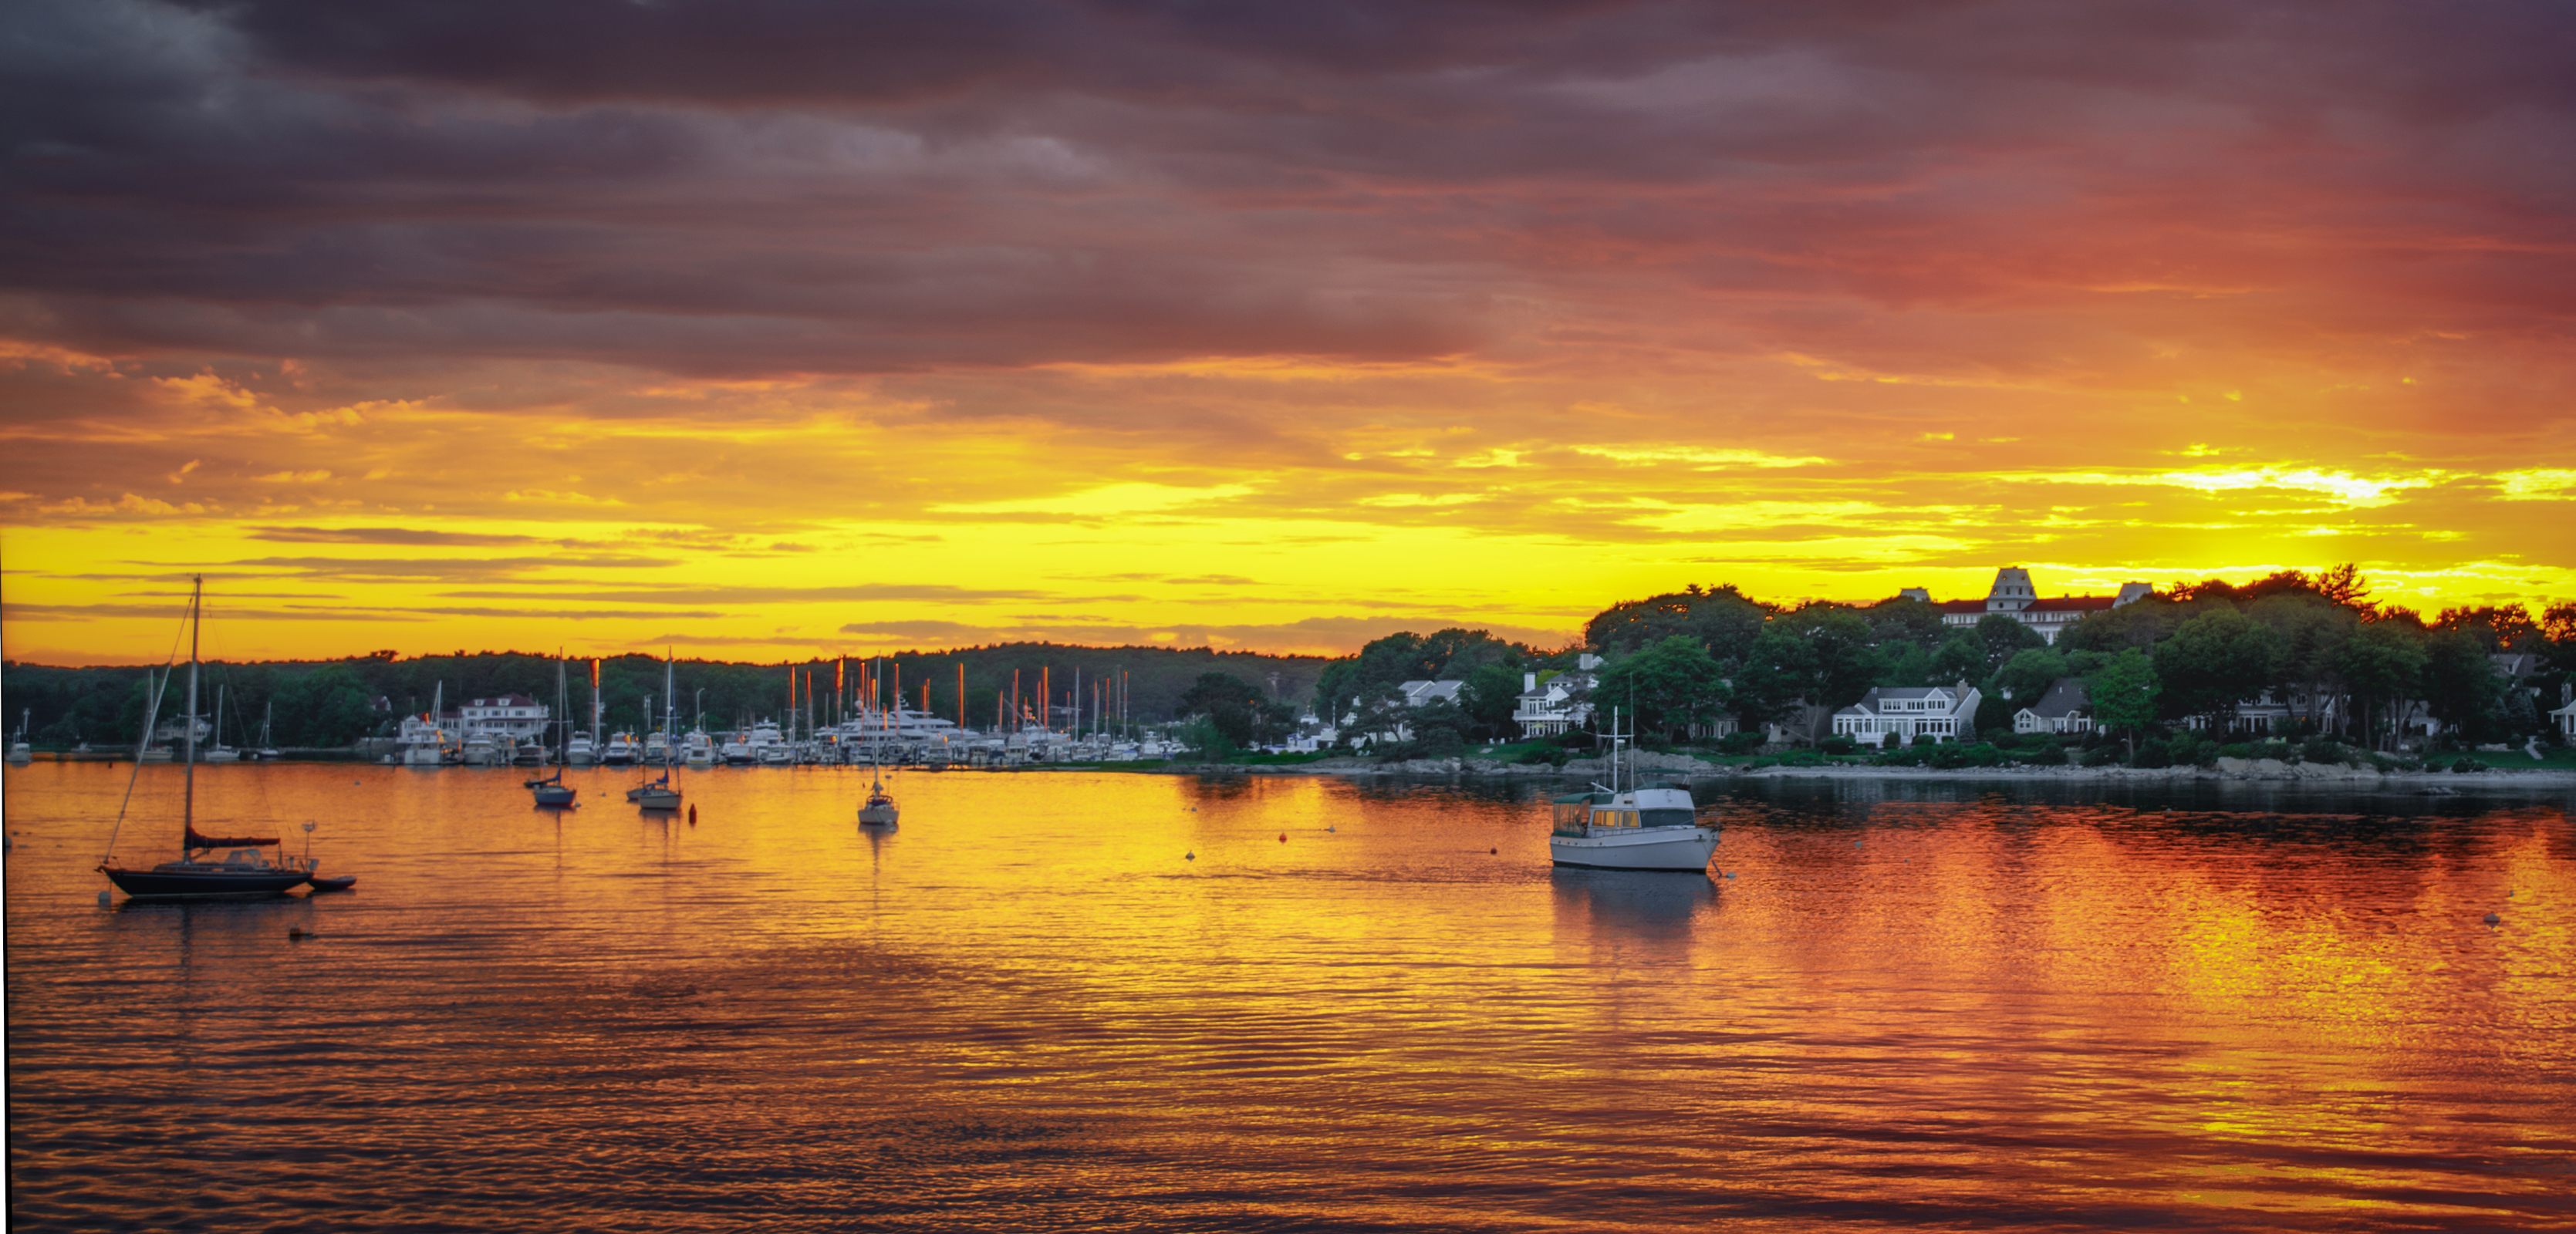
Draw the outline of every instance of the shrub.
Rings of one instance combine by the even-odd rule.
[[[2027,756],[2027,761],[2037,766],[2061,766],[2067,764],[2069,760],[2066,750],[2060,746],[2051,744],[2041,748]]]
[[[1758,749],[1766,742],[1765,735],[1759,730],[1731,733],[1720,740],[1719,747],[1728,754],[1746,754]]]
[[[2309,739],[2300,746],[2299,753],[2302,761],[2317,763],[2333,763],[2343,761],[2343,752],[2340,746],[2330,739],[2319,736]]]
[[[1849,755],[1858,751],[1858,741],[1850,735],[1836,734],[1825,738],[1818,743],[1818,748],[1827,754],[1840,755]]]
[[[1788,752],[1771,761],[1781,766],[1812,767],[1826,765],[1827,759],[1816,749],[1800,749]]]
[[[2270,740],[2253,745],[2254,757],[2286,762],[2292,757],[2292,749],[2288,741]]]
[[[2218,747],[2217,755],[2221,757],[2244,759],[2256,757],[2252,752],[2252,747],[2243,743],[2228,743]]]
[[[2463,757],[2452,763],[2450,769],[2453,773],[2466,774],[2489,770],[2488,764],[2476,759]]]
[[[2118,747],[2105,745],[2085,751],[2082,758],[2082,765],[2088,767],[2098,767],[2116,765],[2120,760],[2122,754]]]

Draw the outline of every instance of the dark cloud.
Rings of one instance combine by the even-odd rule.
[[[880,601],[925,601],[967,604],[1047,598],[1045,593],[1024,590],[967,588],[930,584],[857,584],[807,587],[781,586],[698,586],[676,585],[664,588],[582,591],[584,599],[637,603],[675,604],[688,603],[748,605]],[[443,592],[450,599],[542,599],[548,592]],[[1099,597],[1109,599],[1129,599],[1135,597]]]
[[[2156,341],[2120,295],[2264,291],[2195,305],[2194,328],[2212,338],[2299,321],[2320,338],[2424,327],[2562,331],[2576,301],[2563,231],[2576,199],[2576,26],[2552,3],[2005,3],[1633,4],[1356,0],[1289,6],[1007,0],[893,3],[162,3],[65,1],[14,6],[0,48],[0,124],[11,162],[0,221],[0,331],[114,352],[166,350],[370,362],[406,357],[608,361],[690,374],[853,373],[1281,354],[1373,361],[1630,344],[1744,351],[1803,347],[1960,357],[1914,310],[2027,314],[1974,332],[1972,360],[2056,364]]]

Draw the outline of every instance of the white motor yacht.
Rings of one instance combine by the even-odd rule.
[[[672,743],[667,733],[657,729],[645,738],[643,749],[643,759],[647,764],[657,766],[666,765],[671,761]]]
[[[1554,799],[1550,852],[1555,865],[1621,870],[1705,873],[1720,835],[1717,824],[1700,822],[1687,787],[1671,782],[1619,790],[1620,744],[1614,710],[1611,785]]]
[[[703,768],[711,765],[717,757],[715,745],[709,734],[702,729],[694,729],[682,737],[682,759],[691,768]]]
[[[612,735],[601,757],[601,763],[610,766],[629,766],[637,762],[640,754],[640,746],[631,732],[620,732]]]
[[[598,760],[598,752],[592,737],[586,731],[572,734],[567,743],[565,758],[566,765],[578,767],[588,767]]]

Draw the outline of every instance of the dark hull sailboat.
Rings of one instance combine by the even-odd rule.
[[[154,900],[230,899],[274,896],[308,883],[315,869],[309,858],[299,864],[284,862],[260,850],[279,846],[279,839],[206,837],[193,826],[195,747],[198,657],[195,631],[202,618],[202,580],[191,600],[190,671],[187,714],[183,719],[186,749],[186,788],[183,800],[183,841],[180,859],[139,870],[112,864],[112,857],[97,867],[113,885],[133,899]],[[148,739],[155,717],[147,715],[144,727]],[[213,859],[214,852],[228,850],[220,860]]]

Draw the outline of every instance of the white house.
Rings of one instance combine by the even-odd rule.
[[[550,718],[550,708],[524,695],[511,694],[495,698],[469,699],[457,714],[459,734],[466,737],[482,734],[510,737],[515,740],[541,739]]]
[[[1974,716],[1982,693],[1962,681],[1952,686],[1871,688],[1857,704],[1839,710],[1832,716],[1835,735],[1850,736],[1865,744],[1910,744],[1915,736],[1930,735],[1937,741],[1957,741],[1972,733]]]
[[[1598,655],[1580,654],[1576,671],[1551,674],[1543,682],[1539,673],[1524,673],[1524,690],[1518,695],[1513,717],[1525,737],[1553,736],[1586,726],[1594,711],[1588,697],[1596,672],[1604,661]]]
[[[2056,680],[2038,700],[2016,712],[2014,719],[2014,731],[2019,734],[2069,734],[2090,732],[2094,728],[2086,689],[2081,678],[2064,677]]]
[[[2001,567],[1986,599],[1940,602],[1943,625],[1956,628],[1972,628],[1989,615],[2007,615],[2038,632],[2051,645],[2065,628],[2087,616],[2120,607],[2152,595],[2151,585],[2141,582],[2125,582],[2116,596],[2081,596],[2039,597],[2026,567]],[[1928,591],[1911,587],[1900,593],[1910,598],[1928,598]]]
[[[2576,701],[2570,703],[2547,713],[2563,737],[2572,744],[2576,744]]]
[[[2306,712],[2291,700],[2278,699],[2271,691],[2264,691],[2252,702],[2239,705],[2231,731],[2239,733],[2270,733],[2289,726],[2293,721],[2303,718]],[[2331,724],[2335,711],[2335,696],[2328,694],[2316,701],[2316,714],[2321,723]],[[2186,727],[2198,731],[2206,727],[2206,717],[2195,715],[2185,718]]]

